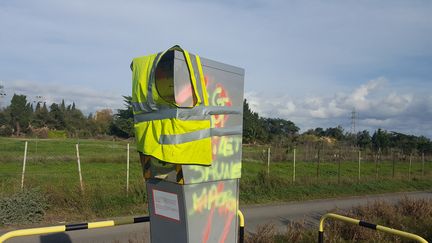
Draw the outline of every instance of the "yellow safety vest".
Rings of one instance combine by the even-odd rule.
[[[133,72],[132,97],[132,103],[134,110],[135,125],[134,125],[137,144],[137,150],[143,154],[152,156],[162,161],[179,164],[189,164],[210,165],[212,159],[210,130],[211,122],[209,116],[202,116],[203,107],[208,105],[208,98],[200,59],[196,54],[196,62],[198,69],[200,80],[200,90],[197,89],[197,83],[193,67],[191,62],[189,53],[178,46],[174,46],[171,50],[181,51],[184,55],[187,65],[196,103],[193,107],[178,107],[177,104],[168,102],[162,98],[155,86],[155,70],[158,63],[166,52],[137,58],[133,59],[131,67]]]
[[[131,66],[133,74],[132,93],[132,105],[134,113],[134,125],[138,151],[146,155],[152,156],[162,161],[177,164],[211,165],[212,159],[212,151],[211,136],[242,135],[242,126],[225,128],[211,128],[211,116],[223,114],[242,114],[242,109],[223,106],[209,106],[207,93],[201,61],[198,55],[195,55],[195,62],[198,72],[199,82],[195,77],[195,73],[189,53],[178,46],[174,46],[165,52],[133,59]],[[159,92],[166,93],[171,91],[157,90],[155,83],[156,67],[166,52],[172,50],[179,51],[183,53],[189,74],[194,102],[191,107],[182,107],[174,102],[164,99]]]

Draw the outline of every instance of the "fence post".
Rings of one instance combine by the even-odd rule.
[[[394,179],[395,175],[395,156],[393,150],[392,151],[392,176]]]
[[[424,168],[425,164],[424,151],[422,154],[422,176],[424,176],[424,171],[425,173]]]
[[[319,178],[320,174],[320,149],[318,149],[317,158],[317,178]]]
[[[21,190],[23,190],[24,185],[25,171],[26,165],[27,153],[28,143],[26,140],[25,145],[24,153],[23,164],[22,173],[21,186]]]
[[[126,190],[128,196],[129,186],[129,160],[130,162],[129,151],[130,151],[129,142],[127,145],[127,168],[126,183]]]
[[[358,155],[358,183],[360,183],[361,175],[361,151],[359,148]]]
[[[296,174],[296,150],[294,147],[293,154],[293,183],[295,182]]]
[[[339,150],[337,155],[338,165],[338,184],[340,184],[341,174],[341,160]]]
[[[77,145],[76,143],[76,151],[77,159],[78,169],[80,184],[81,191],[84,192],[83,184],[82,179],[81,169],[80,162],[79,147],[78,143]]]
[[[267,175],[269,175],[269,172],[270,168],[269,170],[270,162],[271,150],[269,146],[267,153]]]
[[[411,180],[411,174],[412,160],[412,153],[410,153],[409,158],[409,180]]]
[[[375,165],[376,169],[375,167],[376,171],[376,179],[378,179],[379,175],[378,166],[378,162],[380,154],[380,149],[379,149],[377,154],[375,156]]]

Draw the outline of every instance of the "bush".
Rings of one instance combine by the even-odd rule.
[[[67,138],[67,134],[66,131],[62,130],[50,130],[52,131],[48,131],[48,138],[61,138],[65,139]]]
[[[32,128],[31,131],[32,135],[37,137],[38,138],[48,138],[49,130],[49,128],[47,127],[44,127],[40,128]]]
[[[1,126],[0,127],[0,136],[11,136],[13,132],[13,129],[8,125],[3,125]]]
[[[44,196],[39,189],[30,189],[15,194],[9,197],[0,198],[0,226],[2,225],[25,224],[38,222],[42,220],[48,207],[48,203]]]

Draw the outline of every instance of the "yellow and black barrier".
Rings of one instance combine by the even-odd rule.
[[[45,227],[26,229],[16,230],[8,232],[1,236],[0,237],[0,243],[2,243],[7,240],[16,237],[28,236],[35,235],[55,233],[70,231],[87,229],[91,229],[107,227],[130,224],[145,222],[149,222],[149,216],[145,216],[141,217],[128,217],[120,218],[115,220],[111,220],[95,222],[84,223],[63,225],[57,226]]]
[[[238,210],[239,222],[239,243],[243,243],[244,241],[244,216],[240,210]]]
[[[370,223],[361,220],[355,219],[340,215],[332,213],[328,213],[328,214],[323,215],[320,220],[319,228],[318,243],[323,243],[324,241],[324,221],[328,218],[330,218],[344,222],[368,228],[375,230],[380,231],[399,236],[405,238],[417,241],[418,242],[425,243],[429,243],[425,239],[417,235],[410,233],[383,226]]]
[[[15,237],[19,237],[44,234],[57,233],[78,230],[99,228],[131,224],[145,222],[150,222],[150,216],[143,216],[141,217],[126,217],[113,220],[94,222],[62,225],[46,227],[16,230],[8,232],[0,236],[0,243],[5,243],[3,242],[7,240]],[[244,217],[241,211],[238,209],[239,225],[239,243],[244,243]]]

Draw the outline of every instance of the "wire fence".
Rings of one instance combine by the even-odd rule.
[[[126,193],[139,187],[142,191],[143,182],[141,169],[133,141],[79,140],[67,139],[63,140],[37,139],[10,139],[0,138],[0,195],[21,190],[26,187],[51,187],[74,188],[79,187],[80,191],[97,190]]]
[[[142,171],[134,141],[124,140],[34,139],[20,139],[0,138],[0,195],[4,192],[17,191],[27,186],[78,187],[83,191],[91,189],[96,190],[107,190],[127,193],[138,188],[142,191],[143,183]],[[255,164],[262,164],[263,169],[270,175],[289,178],[294,182],[299,181],[312,181],[317,179],[340,183],[347,182],[359,182],[369,179],[411,179],[428,177],[432,175],[432,155],[415,153],[409,154],[404,154],[397,150],[392,150],[385,153],[377,153],[370,150],[342,147],[320,148],[304,146],[291,149],[263,146],[251,146],[243,145],[243,172],[247,175],[256,175]]]
[[[277,171],[284,170],[285,176],[290,176],[293,181],[301,179],[304,181],[313,181],[314,178],[318,178],[322,181],[326,179],[340,183],[344,181],[363,181],[367,179],[410,179],[426,177],[432,175],[432,155],[421,153],[416,153],[406,154],[402,153],[403,149],[399,150],[394,149],[383,153],[370,150],[363,150],[356,148],[340,147],[334,146],[330,148],[316,148],[305,146],[290,149],[277,147],[257,146],[247,146],[243,145],[243,162],[251,162],[262,163],[266,168],[267,173],[271,174],[272,169]]]

